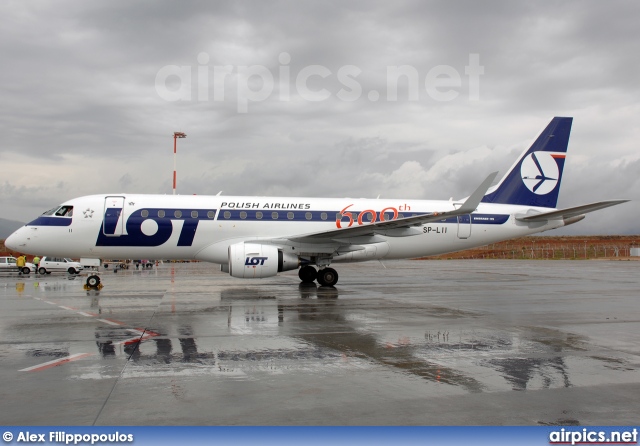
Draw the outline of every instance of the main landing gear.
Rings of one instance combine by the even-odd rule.
[[[324,268],[317,271],[313,266],[308,265],[301,267],[298,274],[300,279],[303,283],[312,283],[315,279],[322,286],[334,286],[338,281],[338,275],[337,271],[332,268]]]

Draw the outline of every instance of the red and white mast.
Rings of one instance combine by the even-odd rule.
[[[173,195],[176,195],[177,173],[177,139],[180,138],[184,138],[188,135],[182,132],[174,132],[174,158],[173,181]]]

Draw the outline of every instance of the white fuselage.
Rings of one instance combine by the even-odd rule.
[[[412,258],[452,252],[553,229],[565,225],[562,219],[541,223],[526,223],[516,220],[515,216],[550,209],[511,205],[481,203],[470,216],[451,217],[442,221],[417,226],[411,236],[393,236],[377,235],[374,242],[369,238],[359,251],[336,251],[335,246],[316,244],[295,243],[290,240],[299,236],[385,220],[456,209],[457,203],[452,201],[375,199],[350,199],[157,195],[112,194],[87,196],[71,200],[62,205],[72,209],[69,215],[42,216],[20,229],[7,240],[7,245],[23,253],[67,257],[167,259],[196,259],[223,264],[228,262],[228,247],[233,244],[250,241],[277,245],[289,253],[300,256],[325,252],[335,262]],[[358,236],[340,241],[350,245],[358,245]]]

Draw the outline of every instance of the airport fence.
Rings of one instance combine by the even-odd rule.
[[[491,244],[481,247],[449,254],[432,257],[438,259],[518,259],[563,260],[617,258],[630,258],[631,248],[637,247],[640,236],[604,236],[602,237],[528,237]]]

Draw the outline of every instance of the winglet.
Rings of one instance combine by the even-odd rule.
[[[490,174],[478,187],[467,199],[457,211],[456,214],[462,215],[472,213],[478,206],[482,200],[498,173],[497,171]]]

